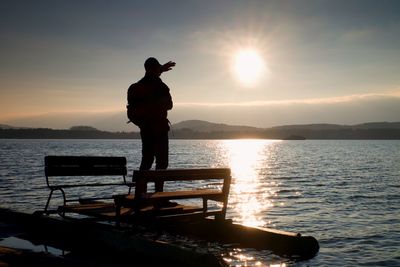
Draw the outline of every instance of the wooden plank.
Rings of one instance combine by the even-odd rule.
[[[230,168],[205,168],[203,169],[177,169],[155,170],[135,170],[133,174],[133,179],[145,179],[148,181],[153,181],[163,179],[161,180],[168,181],[191,180],[201,180],[218,179],[222,179],[230,177]]]
[[[60,206],[58,210],[61,212],[67,212],[80,214],[84,215],[97,217],[101,218],[102,217],[106,217],[112,219],[116,217],[116,211],[115,207],[113,203],[93,203],[91,204],[79,204]],[[129,215],[133,213],[133,209],[123,207],[125,208],[121,208],[121,216],[125,216]]]
[[[114,204],[112,203],[107,203],[95,202],[97,203],[78,204],[72,204],[61,206],[59,207],[64,211],[72,211],[87,210],[106,209],[112,209],[114,208]]]
[[[198,190],[184,191],[162,192],[148,193],[144,194],[143,199],[146,200],[155,200],[153,201],[160,200],[183,199],[196,198],[213,198],[218,199],[218,197],[222,197],[223,195],[221,191],[219,190],[203,189]]]
[[[59,208],[59,212],[67,212],[80,214],[89,216],[100,217],[98,218],[106,217],[110,219],[115,220],[116,216],[116,209],[113,203],[93,202],[94,203],[82,204],[77,204],[61,206]],[[177,204],[177,206],[171,207],[163,207],[157,208],[152,205],[149,205],[140,209],[140,216],[147,216],[151,215],[152,217],[157,216],[164,216],[178,214],[192,213],[202,211],[202,208],[200,207]],[[133,209],[126,207],[121,208],[121,212],[120,217],[136,215]]]
[[[202,211],[203,209],[202,207],[190,206],[186,205],[178,204],[176,206],[172,207],[155,207],[152,205],[140,209],[140,213],[135,214],[140,216],[138,217],[145,215],[150,215],[153,217],[170,215],[177,214],[192,213]]]
[[[125,157],[114,157],[92,156],[45,156],[45,172],[46,176],[78,176],[101,175],[127,175],[127,170],[126,166],[127,162]]]
[[[45,175],[48,176],[90,176],[111,175],[127,175],[127,168],[124,166],[67,166],[46,166],[45,169]]]
[[[85,183],[79,184],[79,183],[77,184],[68,184],[54,185],[50,185],[49,188],[55,190],[63,188],[84,187],[89,187],[94,186],[92,187],[110,186],[131,186],[127,183]]]
[[[156,217],[157,220],[173,221],[178,220],[195,220],[205,218],[211,216],[217,216],[221,214],[223,212],[219,211],[206,211],[208,212],[198,211],[200,212],[195,212],[179,214],[175,214],[159,216]]]
[[[45,156],[45,164],[46,166],[69,165],[85,165],[89,166],[100,165],[126,165],[126,158],[124,157],[102,156]]]
[[[176,191],[169,191],[149,193],[142,194],[142,200],[161,200],[178,199],[201,198],[205,198],[217,201],[221,201],[220,198],[224,196],[221,190],[205,189],[198,189],[200,190]],[[116,202],[127,203],[131,202],[135,200],[135,194],[129,194],[127,195],[123,194],[121,195],[114,195],[113,197]]]
[[[183,199],[200,198],[209,199],[215,201],[224,202],[225,198],[224,194],[218,190],[203,189],[201,190],[185,191],[163,192],[147,193],[142,195],[140,199],[135,198],[135,195],[131,194],[127,195],[115,195],[113,196],[115,204],[119,206],[134,206],[140,202],[146,203],[147,202],[154,203],[158,201]]]

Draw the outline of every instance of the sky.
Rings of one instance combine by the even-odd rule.
[[[192,119],[208,120],[212,122],[263,127],[292,124],[326,123],[349,124],[377,121],[400,121],[400,1],[371,1],[367,0],[351,1],[303,1],[122,1],[15,1],[2,0],[0,6],[0,124],[30,127],[68,128],[75,125],[88,125],[107,130],[132,130],[132,124],[126,124],[126,89],[144,75],[143,63],[147,57],[156,57],[162,63],[173,61],[177,64],[171,71],[162,74],[161,78],[170,88],[175,107],[168,113],[172,123]],[[255,70],[257,61],[245,62],[235,61],[243,51],[253,51],[262,66]],[[257,74],[250,84],[242,81],[248,73]]]

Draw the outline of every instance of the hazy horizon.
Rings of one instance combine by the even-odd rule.
[[[372,109],[376,110],[375,116],[362,120],[354,119],[363,116],[351,115],[354,111],[354,106],[359,106],[358,114],[366,112],[358,105],[352,105],[352,102],[342,105],[340,116],[343,120],[336,120],[339,114],[335,113],[335,119],[328,119],[332,116],[330,111],[336,107],[308,107],[309,110],[303,114],[312,113],[307,119],[302,115],[302,120],[290,119],[300,111],[307,109],[307,105],[292,107],[292,115],[287,111],[284,113],[279,113],[281,118],[275,118],[276,123],[264,124],[260,123],[260,120],[256,121],[238,119],[237,115],[246,116],[242,110],[237,110],[237,114],[231,114],[232,116],[226,116],[223,110],[215,111],[216,107],[207,107],[201,106],[196,109],[192,108],[186,112],[181,112],[187,116],[170,116],[171,123],[174,124],[184,121],[191,120],[199,120],[214,123],[221,123],[229,125],[244,126],[248,126],[260,128],[268,128],[278,126],[292,125],[323,124],[354,125],[375,122],[400,122],[397,115],[400,110],[400,106],[397,101],[393,101],[393,105],[387,106],[386,102],[375,101],[375,103],[361,106],[368,106]],[[98,113],[94,112],[80,113],[64,113],[44,114],[28,117],[23,117],[10,121],[0,122],[2,124],[17,127],[39,128],[68,129],[73,126],[90,126],[100,130],[115,132],[120,131],[138,131],[137,127],[131,123],[127,124],[126,113],[124,109],[120,111]],[[250,115],[255,112],[270,114],[263,109],[251,107],[244,107]],[[381,114],[384,109],[392,109],[394,115],[390,117]],[[319,113],[320,120],[313,120],[313,115],[314,111],[319,109],[324,112]],[[269,120],[268,115],[265,120]]]
[[[0,123],[23,127],[68,128],[75,125],[88,125],[104,130],[132,130],[136,128],[126,124],[125,108],[127,87],[144,75],[143,61],[149,56],[157,57],[162,63],[172,60],[177,63],[175,69],[161,76],[171,90],[175,107],[168,113],[172,123],[193,119],[237,125],[244,125],[264,128],[281,125],[318,123],[355,124],[373,121],[400,121],[400,1],[334,1],[312,0],[284,1],[154,1],[150,2],[134,1],[55,2],[51,1],[29,2],[7,2],[2,4],[0,32]]]

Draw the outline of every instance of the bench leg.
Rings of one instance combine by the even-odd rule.
[[[227,208],[227,203],[228,199],[226,197],[223,203],[223,206],[221,212],[218,217],[220,217],[217,219],[224,220],[225,220]]]
[[[50,201],[51,198],[54,190],[51,190],[51,191],[47,200],[44,211],[47,213],[48,208]]]
[[[205,198],[203,198],[203,212],[206,212],[208,208],[208,200]]]
[[[224,221],[225,219],[225,215],[222,211],[221,213],[216,214],[214,217],[216,221]]]
[[[116,227],[120,227],[121,211],[121,205],[116,205],[116,220],[115,224],[116,222]]]

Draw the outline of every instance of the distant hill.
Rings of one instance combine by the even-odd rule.
[[[299,129],[316,130],[331,130],[349,127],[344,125],[330,124],[305,124],[303,125],[290,125],[278,126],[267,128],[269,130],[295,130]]]
[[[327,130],[350,129],[400,129],[400,122],[369,122],[371,123],[366,123],[353,125],[349,125],[329,124],[313,124],[295,125],[291,125],[279,126],[268,128],[269,129],[291,130],[296,129],[320,130]]]
[[[271,139],[297,140],[314,139],[393,139],[400,140],[400,122],[373,122],[354,125],[318,124],[293,125],[279,126],[267,128],[261,128],[246,126],[230,125],[198,120],[188,120],[172,125],[170,136],[171,139],[233,139],[248,138]],[[77,138],[88,139],[139,139],[140,135],[138,131],[130,132],[114,132],[102,131],[90,126],[72,126],[70,129],[60,130],[44,128],[18,128],[3,124],[0,128],[0,138],[15,138],[38,139],[52,138],[57,139],[73,139]]]
[[[199,132],[207,132],[220,131],[224,132],[239,131],[261,131],[264,129],[260,128],[247,126],[240,126],[230,125],[219,123],[214,123],[206,121],[198,120],[187,120],[172,125],[173,129],[177,130],[188,129]]]
[[[69,129],[72,131],[99,131],[98,129],[90,126],[73,126]]]
[[[400,122],[372,122],[368,123],[359,124],[352,126],[348,126],[350,127],[360,129],[400,129]]]
[[[71,129],[59,130],[61,129],[37,128],[29,128],[21,129],[23,128],[0,129],[0,139],[66,139],[136,139],[140,138],[140,134],[136,132],[113,132],[101,131],[89,126],[79,126],[77,127],[71,127]]]
[[[236,126],[197,120],[190,120],[177,123],[172,126],[174,133],[174,138],[191,139],[202,139],[247,138],[281,139],[292,140],[317,139],[400,139],[400,122],[373,122],[354,125],[320,124],[288,125],[265,128],[260,128],[245,126]]]
[[[16,127],[4,124],[0,124],[0,129],[17,129],[21,127]]]
[[[370,123],[366,123],[354,125],[321,124],[292,125],[272,127],[265,129],[266,135],[272,138],[280,138],[283,136],[296,136],[303,137],[307,139],[400,139],[400,122],[372,122]]]

